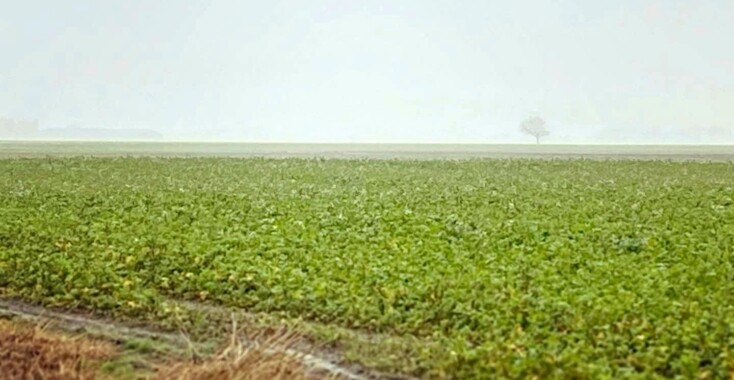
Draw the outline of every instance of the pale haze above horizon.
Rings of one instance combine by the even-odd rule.
[[[339,1],[335,0],[283,1],[192,0],[188,1],[139,0],[18,1],[0,0],[0,117],[38,121],[42,128],[69,127],[155,130],[167,139],[199,141],[418,143],[534,143],[518,127],[524,118],[541,115],[551,133],[544,141],[550,143],[734,144],[734,0],[508,1],[472,0]]]

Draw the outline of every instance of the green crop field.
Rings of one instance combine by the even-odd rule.
[[[734,373],[734,164],[730,162],[698,162],[570,160],[370,160],[116,157],[108,158],[35,158],[0,159],[0,296],[51,307],[85,311],[115,319],[159,323],[170,328],[187,328],[195,338],[215,328],[218,322],[186,316],[177,305],[189,304],[234,308],[307,330],[314,340],[328,342],[348,361],[389,373],[432,378],[671,378],[725,378]]]

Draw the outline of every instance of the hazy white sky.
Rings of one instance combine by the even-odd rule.
[[[266,141],[361,142],[526,142],[517,127],[525,116],[537,114],[547,119],[552,131],[549,142],[734,143],[734,0],[664,0],[570,1],[419,0],[365,1],[327,0],[256,1],[242,0],[122,0],[30,1],[0,0],[0,116],[37,119],[47,128],[72,124],[93,127],[157,129],[170,138]]]

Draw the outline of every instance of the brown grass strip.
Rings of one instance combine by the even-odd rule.
[[[111,357],[115,352],[113,345],[103,342],[89,339],[77,338],[56,334],[39,327],[24,325],[5,320],[0,320],[0,378],[10,380],[28,380],[32,379],[55,380],[90,380],[95,379],[95,364]]]
[[[304,355],[294,354],[290,348],[295,346],[301,338],[299,335],[285,331],[246,343],[239,340],[235,325],[228,346],[216,357],[203,362],[177,363],[159,372],[158,380],[212,380],[216,379],[229,380],[282,380],[291,379],[295,380],[316,379],[338,379],[342,377],[324,370],[315,371],[313,367],[307,365],[304,359]]]

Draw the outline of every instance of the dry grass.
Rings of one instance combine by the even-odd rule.
[[[192,359],[185,362],[173,359],[164,365],[158,360],[151,358],[155,373],[152,377],[146,376],[140,379],[165,380],[266,380],[339,379],[340,377],[324,369],[317,369],[308,363],[308,356],[292,350],[302,338],[297,334],[285,331],[269,331],[248,339],[246,343],[242,342],[233,322],[233,332],[227,345],[217,356],[203,360],[191,344]],[[100,378],[97,372],[100,364],[118,357],[121,352],[111,343],[79,336],[72,336],[51,331],[44,328],[0,319],[0,380],[91,380]],[[107,380],[108,375],[102,377]]]
[[[306,369],[300,361],[281,353],[268,353],[255,349],[247,349],[235,356],[219,357],[215,359],[201,363],[192,363],[176,364],[171,368],[162,371],[157,378],[161,380],[212,380],[216,379],[229,380],[260,380],[271,379],[275,380],[282,379],[309,379]]]
[[[281,332],[265,337],[261,336],[251,340],[246,344],[239,340],[235,327],[228,345],[217,357],[203,362],[177,363],[160,371],[157,379],[162,380],[278,380],[292,379],[296,380],[320,378],[336,379],[337,377],[324,373],[318,374],[308,367],[304,362],[303,358],[289,351],[297,342],[301,338],[296,334],[285,332]]]
[[[0,319],[0,378],[10,380],[28,380],[32,379],[55,380],[90,380],[95,378],[95,364],[111,357],[115,351],[113,346],[107,343],[89,339],[67,336],[47,331],[40,327],[24,325]]]

